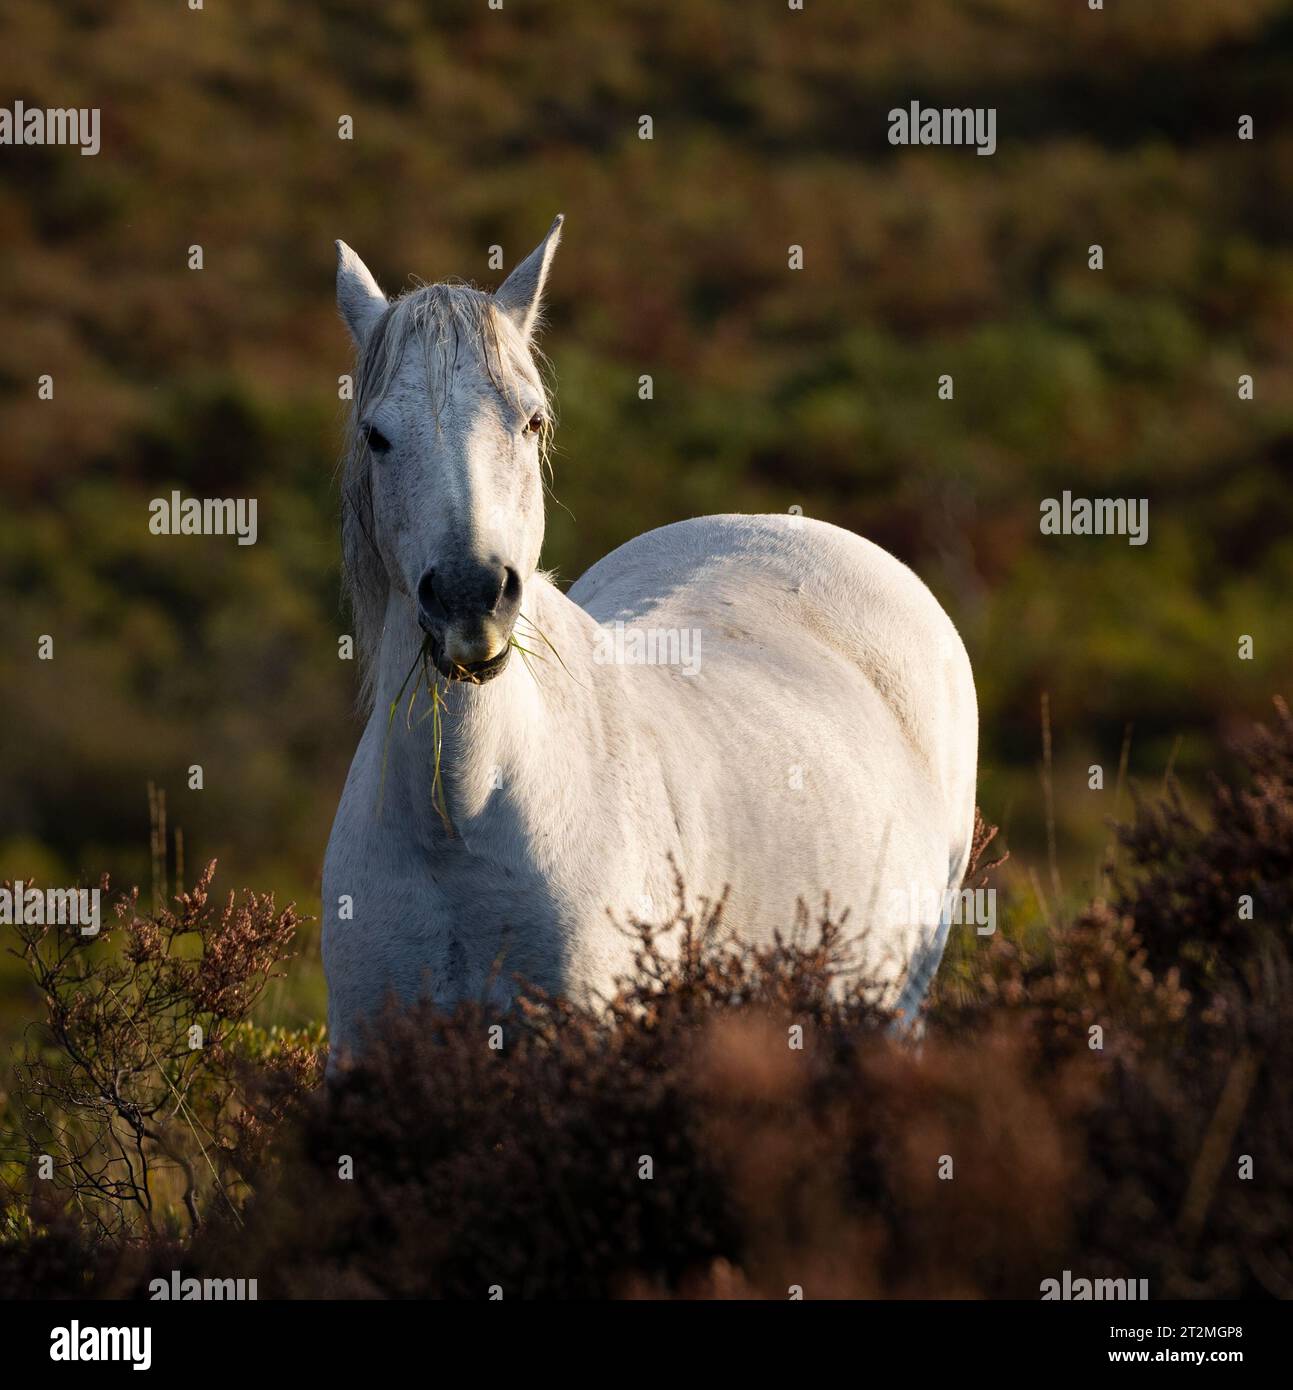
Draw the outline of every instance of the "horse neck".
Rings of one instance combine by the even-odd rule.
[[[601,727],[613,669],[593,661],[595,622],[546,579],[537,575],[527,584],[515,640],[527,651],[514,650],[503,674],[482,686],[430,676],[442,699],[437,721],[418,654],[422,639],[407,599],[394,597],[388,608],[376,685],[374,716],[386,751],[385,798],[396,814],[413,816],[424,824],[428,841],[438,841],[445,832],[433,798],[439,724],[439,775],[455,834],[474,841],[487,834],[491,818],[481,818],[487,805],[503,800],[527,822],[531,816],[560,817],[563,800],[578,794],[594,770],[592,752],[603,744]],[[399,695],[411,667],[415,676]],[[391,702],[398,700],[388,732]]]

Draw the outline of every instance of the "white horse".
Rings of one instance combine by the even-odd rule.
[[[691,898],[716,899],[731,885],[726,921],[745,938],[765,941],[792,922],[797,902],[848,908],[858,966],[912,1019],[937,966],[972,845],[978,712],[969,661],[952,623],[917,576],[883,550],[842,528],[800,516],[708,516],[641,534],[597,563],[565,594],[538,567],[544,524],[542,472],[550,405],[531,348],[545,279],[560,235],[561,217],[493,295],[460,284],[420,286],[389,303],[358,256],[338,242],[337,302],[359,353],[344,490],[343,545],[368,717],[333,825],[323,877],[323,945],[333,1062],[353,1048],[388,999],[508,998],[514,975],[583,1002],[607,997],[632,960],[623,922],[667,918],[675,899],[674,863]]]

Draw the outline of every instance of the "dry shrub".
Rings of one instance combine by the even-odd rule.
[[[1276,699],[1274,722],[1254,728],[1238,747],[1245,773],[1237,786],[1213,777],[1203,811],[1191,815],[1174,785],[1159,802],[1138,802],[1133,822],[1117,831],[1129,861],[1111,902],[1095,901],[1038,956],[1002,939],[991,943],[972,998],[941,1001],[939,1023],[961,1035],[1015,1018],[1026,1028],[1042,1086],[1049,1069],[1086,1054],[1105,1074],[1084,1125],[1087,1150],[1078,1200],[1080,1250],[1111,1274],[1150,1278],[1155,1293],[1165,1297],[1293,1296],[1293,964],[1293,723],[1286,702]],[[1101,1029],[1100,1050],[1092,1050],[1092,1028]],[[1251,1180],[1239,1176],[1245,1157],[1251,1165]]]
[[[500,1051],[487,1044],[495,1016],[471,1006],[446,1017],[427,1006],[392,1014],[373,1045],[307,1108],[271,1186],[260,1185],[245,1234],[226,1225],[205,1235],[196,1254],[205,1267],[260,1277],[263,1287],[287,1296],[485,1296],[493,1284],[512,1297],[785,1296],[797,1284],[811,1296],[1032,1294],[1066,1249],[1081,1145],[1079,1120],[1095,1083],[1074,1064],[1039,1089],[1025,1030],[1017,1027],[967,1042],[932,1038],[919,1053],[893,1037],[862,982],[841,995],[830,988],[842,962],[840,925],[823,919],[764,950],[740,948],[723,937],[721,904],[694,915],[682,903],[665,930],[639,925],[639,968],[605,1015],[532,994],[505,1027]],[[954,1181],[939,1177],[944,1154],[952,1157]]]
[[[221,906],[210,901],[214,862],[171,908],[142,916],[136,890],[115,903],[115,922],[93,937],[51,923],[15,926],[19,954],[45,1003],[45,1021],[27,1031],[0,1146],[0,1236],[25,1233],[52,1260],[76,1233],[86,1250],[81,1263],[95,1271],[134,1243],[171,1240],[197,1229],[217,1204],[236,1220],[249,1174],[263,1159],[264,1146],[292,1105],[319,1076],[321,1051],[306,1035],[267,1035],[249,1022],[255,1004],[288,955],[298,922],[294,907],[276,910],[272,896],[230,893]],[[25,1183],[16,1183],[14,1169],[25,1170]],[[44,1155],[52,1171],[40,1172]]]
[[[217,1211],[182,1253],[161,1243],[144,1250],[153,1268],[258,1278],[263,1295],[487,1297],[495,1285],[508,1297],[787,1297],[796,1286],[808,1297],[1037,1297],[1041,1280],[1060,1275],[1147,1278],[1154,1297],[1293,1294],[1293,986],[1287,949],[1293,898],[1293,724],[1281,703],[1275,723],[1249,740],[1243,786],[1213,785],[1209,813],[1191,818],[1172,793],[1119,832],[1131,864],[1109,902],[1095,902],[1033,954],[999,937],[985,944],[970,990],[937,992],[921,1046],[897,1039],[865,986],[837,987],[846,962],[840,922],[801,918],[767,950],[740,948],[723,934],[723,904],[679,907],[665,926],[637,924],[638,966],[608,1011],[596,1014],[531,991],[507,1018],[470,1004],[447,1016],[428,1006],[390,1013],[364,1054],[329,1086],[305,1095],[248,1178],[255,1191],[238,1220]],[[100,1289],[137,1290],[148,1269],[137,1261],[105,1272]],[[30,1248],[33,1263],[56,1270],[65,1251],[52,1227]],[[1251,920],[1237,911],[1246,892],[1258,906]],[[490,1028],[502,1023],[502,1048],[490,1047]]]

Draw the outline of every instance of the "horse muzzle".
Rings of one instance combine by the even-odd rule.
[[[452,571],[427,570],[418,586],[418,622],[430,640],[430,653],[438,671],[447,678],[482,684],[501,674],[509,659],[512,629],[519,611],[521,588],[519,577],[511,567],[496,565],[467,565]]]

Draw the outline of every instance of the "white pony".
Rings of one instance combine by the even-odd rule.
[[[355,1048],[388,999],[510,998],[515,975],[584,1002],[607,997],[632,958],[624,922],[667,918],[675,901],[674,863],[692,899],[731,894],[725,920],[747,939],[764,940],[792,923],[797,901],[848,909],[858,966],[912,1019],[939,962],[972,844],[978,712],[969,661],[952,623],[920,580],[894,557],[853,533],[806,517],[725,515],[686,520],[639,536],[608,555],[564,594],[537,568],[544,528],[542,465],[550,409],[531,345],[561,217],[493,295],[463,285],[423,285],[389,303],[358,256],[338,242],[337,300],[359,354],[344,490],[343,545],[368,717],[334,822],[323,875],[323,945],[333,1062]]]

